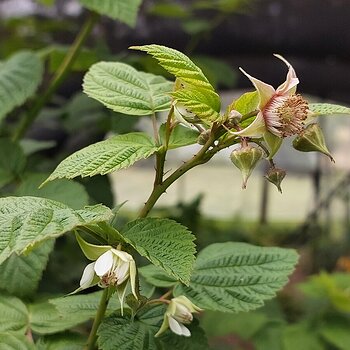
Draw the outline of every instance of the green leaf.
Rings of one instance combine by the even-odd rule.
[[[189,282],[195,258],[195,244],[192,242],[196,239],[188,230],[187,228],[176,222],[168,219],[148,218],[141,218],[128,223],[121,233],[126,242],[130,243],[140,254],[150,260],[153,264],[162,268],[169,274],[173,276],[187,285]]]
[[[29,341],[27,337],[23,335],[15,334],[8,332],[10,333],[0,333],[0,339],[1,349],[4,350],[36,350],[36,348],[34,344],[30,342]]]
[[[64,178],[71,179],[78,176],[84,177],[98,175],[96,174],[104,175],[120,169],[127,168],[139,160],[147,158],[157,151],[159,147],[155,145],[154,141],[146,133],[128,133],[130,134],[118,135],[104,141],[93,144],[74,153],[60,163],[54,171],[43,184],[55,179]]]
[[[32,139],[24,139],[20,140],[20,145],[22,149],[24,154],[27,156],[35,153],[41,151],[49,149],[55,147],[56,143],[55,141],[40,141]]]
[[[83,349],[86,344],[86,337],[80,334],[76,333],[69,333],[65,332],[64,334],[57,334],[53,335],[45,336],[39,339],[36,344],[37,350],[79,350]]]
[[[0,198],[0,229],[1,233],[0,240],[0,263],[7,259],[12,253],[22,254],[27,249],[44,240],[57,237],[77,227],[92,224],[103,221],[109,220],[113,215],[110,209],[101,205],[86,207],[81,210],[74,210],[63,204],[52,200],[34,197],[8,197],[6,198]]]
[[[99,101],[109,108],[116,112],[137,116],[144,115],[150,115],[156,112],[168,110],[170,107],[171,99],[169,95],[173,87],[173,83],[168,81],[163,77],[139,71],[126,64],[117,62],[99,62],[91,67],[84,78],[83,89],[88,96]]]
[[[318,116],[343,115],[350,115],[350,108],[339,105],[324,103],[312,103],[310,104],[309,105],[309,109]]]
[[[79,0],[83,5],[89,9],[95,11],[100,14],[105,15],[114,19],[120,20],[122,22],[127,24],[132,27],[135,27],[139,7],[143,0],[127,0],[129,1],[121,0]]]
[[[177,284],[177,280],[165,273],[164,270],[157,266],[150,264],[151,265],[144,266],[138,269],[139,274],[144,277],[147,282],[157,287],[169,287],[173,286]]]
[[[199,132],[190,128],[184,126],[180,124],[178,124],[172,131],[172,132],[170,136],[169,143],[168,145],[169,149],[173,149],[197,143],[198,135],[199,137]],[[160,137],[162,144],[165,144],[165,124],[161,124],[159,131]]]
[[[244,115],[253,111],[257,109],[259,101],[259,97],[257,92],[255,91],[253,92],[248,92],[241,95],[238,99],[234,100],[230,106],[228,107],[229,111],[234,110],[235,110]]]
[[[270,299],[275,296],[276,292],[288,282],[288,275],[292,272],[297,261],[297,253],[293,250],[278,248],[258,247],[243,243],[225,242],[210,245],[200,252],[197,258],[189,287],[179,285],[175,287],[175,295],[179,296],[183,294],[190,298],[199,307],[210,310],[228,312],[248,311],[262,306],[265,300]]]
[[[28,315],[28,311],[26,305],[19,299],[15,297],[11,296],[0,295],[0,332],[13,332],[20,333],[24,334],[27,328],[29,321]]]
[[[30,97],[34,94],[41,81],[43,72],[43,64],[36,54],[27,51],[19,52],[10,57],[7,61],[0,63],[0,98],[1,102],[0,109],[0,120],[3,118],[16,107],[21,105]]]
[[[36,196],[54,200],[65,204],[73,209],[79,209],[89,204],[89,197],[83,185],[77,182],[66,180],[68,179],[61,179],[52,183],[48,183],[45,187],[39,189],[40,184],[47,178],[47,174],[33,173],[26,176],[16,191],[16,195],[21,196]]]
[[[283,350],[307,349],[310,350],[326,350],[326,349],[320,340],[317,333],[315,331],[314,327],[309,326],[306,322],[300,322],[302,323],[287,326],[283,332],[282,344],[283,342]]]
[[[171,94],[178,104],[185,107],[196,115],[200,119],[206,122],[213,122],[217,121],[220,117],[220,100],[213,93],[209,93],[205,90],[198,88],[194,89],[186,88],[175,91]]]
[[[31,296],[36,290],[41,279],[43,271],[45,268],[48,261],[49,255],[52,250],[54,244],[54,240],[47,240],[39,245],[27,255],[22,255],[12,254],[4,263],[0,265],[0,277],[1,283],[0,288],[5,291],[6,291],[12,295],[19,297]]]
[[[25,167],[26,159],[22,150],[20,146],[16,143],[15,143],[8,139],[0,139],[0,187],[1,187],[11,182],[17,178],[21,173]]]
[[[203,73],[201,69],[192,62],[187,56],[180,52],[174,49],[159,45],[152,44],[154,45],[135,46],[129,47],[132,49],[144,51],[151,55],[158,60],[160,65],[170,73],[182,81],[195,87],[210,91],[215,92],[213,87]]]
[[[334,319],[330,318],[330,319],[325,320],[320,330],[320,334],[326,341],[337,349],[342,350],[348,350],[350,342],[349,323],[348,319]]]
[[[192,335],[188,338],[175,335],[168,331],[159,338],[155,338],[154,336],[160,327],[164,316],[165,309],[164,305],[160,305],[150,308],[144,308],[138,312],[134,320],[130,320],[130,316],[122,317],[118,314],[113,314],[103,320],[98,332],[98,344],[100,349],[105,350],[161,350],[165,349],[178,350],[204,350],[208,349],[207,340],[203,331],[198,327],[198,323],[195,319],[190,325],[186,325],[190,330]]]
[[[116,349],[121,350],[157,350],[161,349],[158,339],[154,337],[161,324],[165,310],[165,306],[161,305],[151,308],[144,308],[137,314],[135,319],[131,321],[130,317],[122,317],[118,314],[112,314],[111,316],[104,318],[98,330],[98,345],[101,350],[112,350]]]
[[[182,5],[181,4],[171,3],[158,3],[160,4],[155,4],[148,10],[148,14],[155,16],[158,16],[164,18],[176,18],[181,19],[189,17],[190,13],[190,11]]]

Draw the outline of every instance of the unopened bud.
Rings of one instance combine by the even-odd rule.
[[[197,142],[198,144],[202,145],[206,144],[206,143],[209,139],[211,131],[212,130],[204,130],[203,133],[202,131],[198,137]]]
[[[314,123],[309,125],[295,138],[293,142],[293,146],[296,150],[304,152],[311,152],[316,151],[324,154],[330,158],[330,160],[334,162],[334,160],[329,151],[326,145],[324,136],[322,131],[318,124]]]
[[[268,181],[275,185],[280,193],[282,193],[281,184],[286,174],[286,171],[282,169],[273,167],[271,167],[268,171],[265,177]]]
[[[236,127],[239,122],[240,122],[242,118],[242,114],[240,113],[236,110],[231,110],[228,114],[227,121],[226,119],[225,126],[230,129]]]
[[[253,170],[263,155],[263,151],[260,148],[248,146],[246,146],[239,149],[233,150],[230,156],[231,161],[236,167],[240,169],[243,179],[242,188],[245,189],[246,187],[247,181]]]

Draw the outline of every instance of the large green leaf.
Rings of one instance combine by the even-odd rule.
[[[265,300],[273,297],[279,289],[283,287],[288,280],[288,275],[292,272],[297,261],[297,253],[293,250],[278,248],[258,247],[242,243],[228,242],[213,244],[201,251],[197,258],[189,287],[178,285],[175,289],[175,295],[186,295],[198,306],[205,309],[229,312],[247,311],[262,306]]]
[[[132,49],[144,51],[151,55],[158,60],[160,65],[169,72],[182,81],[193,86],[201,88],[210,91],[215,92],[213,87],[203,73],[201,69],[192,62],[187,56],[180,52],[174,49],[159,45],[152,44],[154,45],[135,46],[129,47]]]
[[[309,109],[318,116],[343,115],[350,115],[350,108],[339,105],[324,103],[312,103],[310,104],[309,105]]]
[[[14,180],[20,175],[24,168],[26,161],[26,159],[20,146],[16,143],[8,139],[0,139],[0,187],[9,183]]]
[[[163,268],[166,272],[187,285],[189,282],[195,258],[195,245],[193,242],[195,238],[188,230],[187,228],[176,222],[168,219],[148,218],[143,218],[129,222],[121,233],[125,240],[133,246],[140,254],[148,259],[154,264]]]
[[[0,263],[6,259],[13,253],[21,254],[27,249],[44,240],[57,237],[77,227],[92,224],[103,221],[109,220],[113,215],[110,209],[101,205],[86,207],[81,210],[74,210],[61,203],[46,199],[34,197],[9,197],[5,198],[0,198]]]
[[[339,318],[334,317],[330,317],[324,321],[321,327],[320,332],[321,336],[330,344],[336,349],[341,350],[349,350],[350,338],[349,329],[350,323],[348,319],[344,317],[345,318],[337,317]]]
[[[15,297],[10,296],[0,295],[0,332],[16,332],[24,334],[27,328],[29,320],[28,315],[28,311],[26,305],[19,299]]]
[[[157,151],[158,147],[148,135],[143,133],[128,133],[130,134],[118,135],[106,140],[94,144],[74,153],[60,163],[54,171],[44,183],[59,178],[73,178],[79,176],[83,177],[92,176],[99,174],[104,175],[114,171],[128,167],[137,161],[141,159],[147,158]]]
[[[135,26],[136,21],[139,7],[143,0],[127,0],[129,1],[121,0],[80,0],[81,3],[88,8],[100,14],[105,15],[118,20],[127,24],[132,27]]]
[[[26,336],[13,333],[10,332],[6,333],[0,333],[0,339],[1,349],[4,350],[37,350],[34,344],[30,342]]]
[[[169,94],[172,90],[173,84],[165,79],[164,77],[158,76],[148,73],[141,72],[126,64],[117,62],[99,62],[91,67],[84,78],[83,89],[87,95],[99,101],[114,111],[135,116],[144,115],[150,115],[156,112],[166,110],[170,108],[171,99]]]
[[[83,185],[79,183],[65,179],[61,179],[57,181],[49,183],[44,187],[39,189],[40,184],[48,177],[48,174],[36,173],[31,173],[25,177],[16,191],[16,195],[21,196],[36,196],[54,200],[65,204],[73,209],[79,209],[89,204],[89,197]]]
[[[6,61],[1,63],[0,64],[0,120],[4,118],[10,111],[24,103],[28,98],[34,94],[42,78],[43,66],[41,61],[38,56],[30,52],[24,51],[15,54]]]
[[[49,255],[52,250],[54,244],[54,240],[47,240],[40,244],[27,255],[21,255],[13,254],[4,262],[0,266],[0,289],[6,291],[12,295],[20,297],[31,296],[36,290],[41,279],[43,271],[45,268],[48,261]]]
[[[150,308],[145,308],[138,312],[134,320],[128,315],[123,318],[118,314],[114,314],[104,319],[98,331],[98,344],[100,349],[105,350],[110,350],[114,349],[123,350],[166,350],[170,349],[175,350],[204,350],[208,349],[207,340],[203,331],[198,327],[198,323],[195,319],[188,327],[191,332],[191,337],[182,337],[175,335],[168,331],[159,338],[153,337],[159,329],[163,319],[165,310],[164,305],[160,305]]]
[[[173,286],[177,284],[177,280],[173,277],[168,274],[161,268],[157,266],[150,264],[149,264],[138,269],[139,274],[144,277],[147,282],[157,287],[169,287]]]

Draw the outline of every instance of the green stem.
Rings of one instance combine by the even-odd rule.
[[[88,350],[93,350],[95,349],[95,345],[97,338],[97,331],[103,318],[108,305],[109,299],[109,288],[104,289],[104,290],[100,300],[100,303],[97,312],[88,340],[87,345],[85,349]]]
[[[65,79],[77,57],[80,52],[82,46],[88,36],[92,30],[99,16],[99,15],[93,12],[90,12],[88,17],[82,27],[75,40],[66,55],[60,66],[52,78],[47,88],[38,98],[32,107],[21,121],[13,136],[14,141],[21,139],[40,113],[41,109],[48,103],[54,93],[59,87]]]

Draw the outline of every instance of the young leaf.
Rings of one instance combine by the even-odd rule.
[[[101,205],[86,207],[81,210],[74,210],[61,203],[46,199],[34,197],[9,197],[5,198],[0,198],[0,229],[1,233],[0,240],[0,264],[13,253],[21,254],[27,249],[42,241],[59,236],[77,227],[91,224],[103,221],[109,220],[113,215],[110,209]]]
[[[128,133],[130,134],[118,135],[106,140],[91,145],[76,152],[61,162],[49,177],[43,184],[55,179],[64,178],[71,179],[78,176],[85,177],[99,174],[104,175],[120,169],[126,168],[133,164],[138,160],[147,158],[157,151],[158,149],[153,140],[146,133]]]
[[[213,87],[203,73],[201,69],[194,64],[187,56],[180,52],[174,49],[159,45],[152,44],[154,45],[134,46],[130,47],[130,49],[144,51],[151,55],[158,60],[160,65],[170,73],[184,82],[193,86],[201,88],[210,91],[214,92],[215,91]]]
[[[165,273],[164,270],[157,266],[150,264],[149,265],[139,268],[138,271],[140,275],[144,277],[147,282],[157,287],[169,287],[173,286],[177,284],[177,280]]]
[[[185,107],[196,115],[200,119],[207,122],[214,122],[218,120],[220,116],[219,114],[220,110],[220,102],[214,94],[208,94],[206,90],[200,89],[199,88],[193,89],[186,88],[175,91],[171,94],[178,104]]]
[[[37,350],[35,345],[29,341],[27,337],[24,335],[15,334],[10,332],[1,332],[0,335],[0,343],[2,347],[2,349],[7,350]]]
[[[166,80],[165,78],[148,73],[141,72],[126,64],[117,62],[100,62],[92,66],[84,77],[83,90],[88,96],[97,100],[113,111],[135,116],[146,115],[150,115],[156,112],[167,110],[170,108],[171,99],[169,95],[173,87],[173,83]]]
[[[0,295],[0,332],[13,332],[20,333],[24,334],[27,328],[29,320],[28,315],[28,311],[26,306],[20,299],[10,296]]]
[[[199,135],[199,132],[190,128],[183,126],[179,123],[172,131],[171,135],[170,136],[169,143],[168,145],[169,149],[173,149],[189,145],[194,144],[196,143]],[[164,145],[165,141],[165,124],[161,124],[159,131],[161,141]]]
[[[292,272],[297,261],[297,255],[294,250],[278,248],[258,247],[243,243],[226,242],[222,243],[212,244],[201,251],[197,258],[189,287],[179,285],[175,287],[175,296],[185,295],[201,308],[215,311],[232,312],[247,311],[262,306],[265,300],[272,298],[288,281],[288,275]]]
[[[121,0],[79,0],[83,5],[91,10],[95,11],[100,14],[119,20],[124,23],[132,27],[135,27],[139,7],[143,0],[127,0],[129,1]]]
[[[25,167],[26,159],[20,146],[16,143],[8,139],[0,139],[0,187],[5,185],[16,179],[21,173]]]
[[[243,115],[251,112],[257,109],[259,101],[259,97],[257,92],[255,91],[253,92],[248,92],[241,95],[238,99],[234,100],[230,106],[227,108],[230,110],[235,110],[242,114]]]
[[[195,245],[193,242],[195,238],[185,227],[172,220],[167,219],[149,218],[144,218],[129,222],[121,233],[126,242],[130,243],[140,254],[150,260],[153,264],[162,268],[169,274],[173,276],[177,279],[188,285],[195,258]]]
[[[30,97],[34,94],[42,79],[43,65],[38,56],[28,51],[24,51],[17,53],[4,62],[0,62],[0,95],[1,99],[0,112],[0,120],[2,119],[11,111],[16,107],[21,105]]]
[[[311,111],[317,115],[315,116],[321,116],[340,115],[350,115],[350,108],[339,105],[324,103],[312,103],[308,105],[310,110]]]
[[[27,255],[22,255],[12,254],[4,263],[0,265],[0,280],[1,282],[0,289],[4,290],[13,295],[19,297],[31,296],[36,291],[44,269],[45,269],[50,254],[54,244],[54,240],[47,240],[40,244]]]

